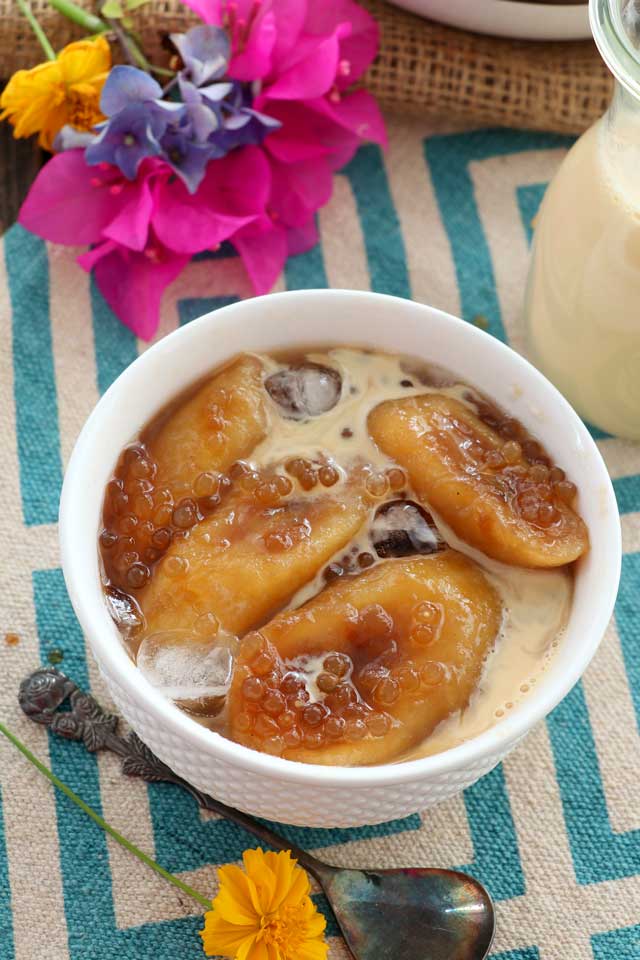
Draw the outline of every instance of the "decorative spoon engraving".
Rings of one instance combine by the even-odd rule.
[[[118,717],[104,711],[93,697],[85,693],[71,680],[55,668],[42,668],[27,676],[20,685],[19,702],[25,714],[35,722],[48,726],[52,732],[67,739],[81,741],[89,752],[107,749],[121,756],[123,773],[151,782],[170,782],[187,790],[202,807],[235,822],[272,848],[291,851],[292,856],[315,877],[323,889],[346,941],[356,960],[484,960],[490,949],[495,925],[493,904],[487,891],[476,879],[456,871],[426,868],[412,868],[376,871],[338,868],[320,861],[251,817],[201,792],[177,775],[153,754],[133,731],[123,738],[117,734]],[[67,699],[71,709],[57,712]]]

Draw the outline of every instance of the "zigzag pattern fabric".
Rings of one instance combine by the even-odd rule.
[[[640,956],[640,615],[640,447],[593,431],[614,481],[622,518],[624,549],[622,583],[616,611],[599,654],[580,684],[501,766],[453,801],[401,821],[355,830],[285,829],[293,840],[338,864],[358,866],[436,865],[461,867],[482,879],[497,901],[498,932],[493,955],[498,960],[638,960]],[[145,346],[119,324],[73,259],[78,251],[48,246],[16,225],[4,236],[0,268],[0,440],[2,628],[21,637],[13,646],[0,639],[0,716],[64,779],[118,829],[195,888],[214,896],[216,865],[237,860],[253,839],[225,821],[201,815],[192,800],[172,787],[124,780],[115,757],[87,755],[78,745],[51,738],[20,716],[15,696],[20,679],[60,649],[65,672],[105,703],[109,703],[67,598],[59,565],[56,518],[63,472],[77,433],[98,397]],[[560,137],[503,130],[435,130],[424,123],[390,120],[391,143],[387,154],[365,147],[336,179],[334,197],[320,216],[321,246],[288,263],[278,289],[327,286],[371,289],[430,303],[484,325],[495,335],[522,349],[520,311],[533,218],[545,188],[570,142]],[[201,957],[198,908],[120,849],[23,761],[7,742],[0,742],[0,960],[189,960]],[[226,249],[196,260],[166,294],[159,335],[250,292],[239,262]],[[347,953],[331,923],[331,960],[345,960]]]

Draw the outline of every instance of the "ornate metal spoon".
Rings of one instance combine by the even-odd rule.
[[[347,943],[356,960],[398,960],[405,957],[415,960],[484,960],[490,949],[494,931],[494,910],[490,896],[478,881],[458,871],[422,868],[374,871],[337,868],[315,858],[251,817],[202,793],[175,774],[131,731],[125,739],[117,734],[118,717],[105,712],[95,700],[54,667],[36,671],[22,681],[18,700],[25,714],[34,721],[48,726],[52,732],[67,739],[80,741],[91,753],[106,748],[121,756],[123,772],[150,782],[168,781],[187,790],[201,806],[234,822],[255,835],[264,843],[278,850],[289,850],[299,863],[315,877],[324,891]],[[67,699],[70,709],[56,712]]]

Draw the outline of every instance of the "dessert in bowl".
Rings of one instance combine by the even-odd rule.
[[[477,329],[425,306],[374,294],[345,291],[303,291],[242,302],[195,321],[150,349],[120,377],[99,403],[78,441],[66,477],[61,510],[63,565],[72,601],[117,705],[148,745],[179,774],[227,803],[273,819],[309,825],[353,825],[405,815],[457,791],[491,768],[572,687],[597,647],[612,609],[619,574],[620,532],[613,491],[599,453],[585,428],[554,388],[516,354]]]

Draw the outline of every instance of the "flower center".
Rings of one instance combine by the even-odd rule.
[[[304,928],[299,921],[299,911],[290,907],[279,911],[275,914],[265,916],[261,918],[261,929],[257,940],[262,940],[265,944],[279,948],[286,960],[294,959],[304,939]]]
[[[223,4],[222,26],[227,30],[235,54],[241,53],[245,49],[251,30],[260,11],[263,0],[254,0],[246,19],[238,16],[238,6],[236,0],[227,0]]]
[[[136,139],[134,135],[130,133],[128,133],[123,136],[123,144],[128,147],[133,147],[136,143]]]
[[[81,130],[90,131],[96,122],[100,120],[102,116],[98,103],[98,98],[96,94],[81,94],[71,89],[66,91],[66,100],[68,115],[68,122],[76,129]]]

